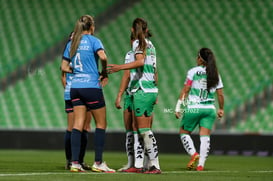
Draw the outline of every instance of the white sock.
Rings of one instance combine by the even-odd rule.
[[[134,159],[135,161],[134,166],[137,168],[141,168],[143,167],[144,155],[144,151],[143,140],[141,136],[136,132],[134,132]]]
[[[182,144],[187,153],[191,156],[195,153],[196,153],[196,151],[195,147],[193,143],[193,141],[189,134],[181,134],[180,137]]]
[[[144,142],[144,146],[147,153],[149,157],[149,159],[151,163],[151,165],[155,166],[158,169],[160,169],[158,155],[158,149],[155,137],[154,136],[152,131],[150,130],[147,131],[142,133],[141,134],[142,138],[143,137]]]
[[[206,159],[207,159],[209,153],[210,147],[210,136],[200,136],[200,156],[198,166],[202,166],[204,167]]]
[[[128,167],[130,167],[134,166],[134,136],[132,131],[130,131],[126,133],[126,146],[125,144],[128,161]]]
[[[148,154],[146,153],[148,152],[145,152],[144,157],[144,168],[149,169],[151,165],[149,164],[151,164],[149,158]]]

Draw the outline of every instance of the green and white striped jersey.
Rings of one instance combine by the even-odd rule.
[[[130,79],[126,90],[128,94],[132,95],[130,94],[132,94],[131,91],[131,83],[135,76],[136,76],[136,72],[135,69],[130,69]],[[125,57],[125,64],[130,63],[136,60],[135,59],[134,53],[131,49],[129,52],[128,51]]]
[[[198,66],[193,68],[188,71],[186,80],[184,84],[187,85],[191,86],[191,87],[187,100],[184,105],[187,105],[189,109],[190,108],[215,108],[214,104],[215,100],[215,93],[216,89],[218,89],[223,88],[223,84],[220,75],[219,76],[219,81],[218,85],[214,88],[210,89],[209,93],[207,90],[207,81],[206,68],[203,66]]]
[[[146,50],[146,54],[144,62],[144,66],[136,69],[131,69],[131,73],[135,75],[132,76],[131,83],[131,92],[135,92],[139,89],[141,89],[145,92],[157,93],[158,91],[155,80],[156,64],[156,50],[154,46],[150,40],[146,39],[147,46]],[[134,53],[134,55],[141,53],[143,53],[142,51],[138,49],[139,40],[135,40],[133,43],[132,50]]]

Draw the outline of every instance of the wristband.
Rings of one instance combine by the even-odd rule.
[[[180,112],[181,110],[181,105],[183,101],[179,99],[178,100],[175,108],[175,112]]]

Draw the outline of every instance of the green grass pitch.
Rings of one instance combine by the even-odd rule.
[[[64,169],[65,160],[64,155],[64,151],[60,150],[56,151],[26,150],[0,150],[0,180],[10,181],[17,181],[21,180],[26,181],[69,181],[67,180],[90,181],[94,180],[98,181],[102,180],[121,181],[143,181],[147,180],[164,181],[174,181],[178,180],[185,181],[211,181],[238,181],[245,180],[250,181],[254,180],[271,181],[273,180],[273,157],[241,156],[222,156],[210,155],[206,164],[205,171],[201,172],[192,171],[188,171],[185,167],[189,159],[188,155],[182,154],[160,154],[159,156],[161,168],[163,173],[159,175],[136,174],[132,173],[119,173],[119,172],[110,174],[89,172],[83,173],[71,173]],[[104,159],[110,168],[118,169],[127,162],[125,153],[117,152],[104,152]],[[85,161],[89,164],[91,164],[94,157],[94,152],[87,152]]]

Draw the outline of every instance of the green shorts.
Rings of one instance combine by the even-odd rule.
[[[131,112],[133,109],[132,110],[133,104],[132,100],[133,96],[126,93],[126,95],[124,97],[124,110],[129,109],[127,110]]]
[[[212,129],[216,118],[216,110],[211,108],[188,108],[184,110],[184,114],[180,125],[183,129],[191,132],[197,127],[195,126],[204,127],[210,130]]]
[[[158,93],[146,93],[142,90],[138,90],[137,92],[133,94],[133,110],[135,114],[135,116],[140,116],[144,115],[147,116],[151,116],[153,111],[154,105],[155,104]]]

